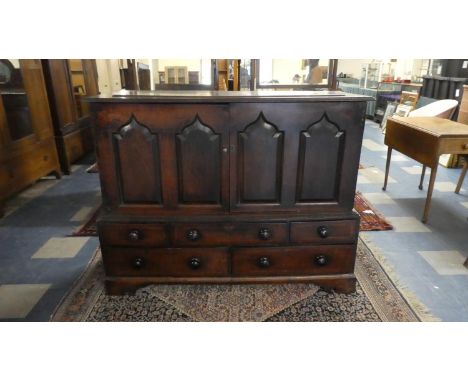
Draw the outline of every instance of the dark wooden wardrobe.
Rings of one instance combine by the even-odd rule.
[[[52,121],[50,113],[41,60],[16,60],[0,59],[0,216],[3,216],[3,210],[5,199],[30,185],[38,179],[51,173],[60,178],[61,174],[55,142]]]
[[[54,132],[62,170],[66,174],[70,174],[71,166],[74,162],[93,149],[92,122],[87,104],[82,101],[85,96],[98,94],[98,79],[95,59],[54,59],[52,60],[43,60],[44,71],[54,127]]]

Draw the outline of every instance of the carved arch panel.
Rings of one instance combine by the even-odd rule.
[[[222,181],[221,166],[222,157],[221,150],[221,136],[213,131],[210,127],[204,124],[197,116],[193,122],[176,135],[176,139],[178,178],[179,203],[186,204],[221,204],[221,185]]]
[[[238,157],[237,161],[238,177],[238,202],[243,203],[281,203],[281,197],[282,173],[284,150],[284,133],[275,126],[267,121],[261,112],[257,119],[246,127],[242,132],[238,133]]]
[[[120,128],[118,132],[113,134],[113,141],[115,149],[115,160],[121,199],[122,203],[162,203],[161,181],[160,170],[160,152],[159,148],[158,135],[151,132],[149,128],[141,124],[132,116],[130,122]]]
[[[296,202],[302,202],[327,201],[333,201],[337,200],[342,163],[345,135],[335,123],[331,122],[325,112],[321,119],[309,126],[306,130],[301,132],[300,137],[298,169],[296,191]]]

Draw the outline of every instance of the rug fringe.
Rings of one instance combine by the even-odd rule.
[[[432,314],[429,309],[421,302],[414,292],[409,289],[407,285],[403,283],[396,273],[393,267],[385,257],[381,253],[381,249],[374,244],[368,234],[360,232],[360,236],[365,245],[369,248],[371,252],[382,268],[389,277],[405,300],[406,300],[420,320],[424,322],[441,322],[440,318]]]

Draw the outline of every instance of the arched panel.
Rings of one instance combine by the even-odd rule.
[[[115,149],[115,159],[122,203],[162,203],[161,186],[159,144],[157,134],[152,133],[146,126],[142,125],[133,116],[129,123],[121,127],[118,133],[113,134],[113,138]]]
[[[259,117],[238,134],[238,146],[239,150],[238,163],[239,194],[237,199],[242,203],[280,203],[281,195],[282,168],[283,160],[283,140],[284,133],[280,131],[277,127],[267,121],[261,112]]]
[[[177,149],[178,180],[179,198],[180,203],[199,203],[217,204],[221,203],[221,139],[220,134],[216,134],[210,127],[202,123],[197,115],[194,121],[183,129],[181,133],[176,135]]]
[[[343,155],[344,141],[345,136],[338,126],[329,120],[325,113],[320,120],[309,126],[306,130],[301,132],[300,139],[298,173],[297,178],[296,199],[298,202],[327,201],[332,201],[337,200],[337,193],[338,189]]]

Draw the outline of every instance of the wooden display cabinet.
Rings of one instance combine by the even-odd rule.
[[[92,119],[89,114],[89,108],[87,103],[83,102],[83,97],[98,94],[96,60],[56,59],[54,60],[43,60],[44,71],[54,126],[54,133],[62,169],[64,173],[71,174],[71,164],[93,149],[92,124]]]
[[[5,199],[30,185],[40,178],[53,172],[58,179],[61,174],[54,138],[53,127],[45,85],[41,60],[13,60],[1,59],[0,63],[1,67],[0,74],[0,216],[4,213],[3,207]]]

